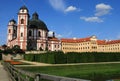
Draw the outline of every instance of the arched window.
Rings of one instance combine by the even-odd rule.
[[[32,36],[32,31],[30,29],[29,34],[29,36]]]
[[[42,32],[38,31],[38,36],[41,37],[41,33]]]
[[[24,24],[24,19],[21,19],[21,24]]]
[[[11,30],[9,28],[9,33],[11,33]]]
[[[15,29],[13,33],[14,33],[15,35],[16,31]]]
[[[48,33],[46,33],[46,37],[48,37]]]
[[[21,33],[21,37],[23,37],[23,33]]]

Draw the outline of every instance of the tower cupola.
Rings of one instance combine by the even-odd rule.
[[[16,23],[17,22],[13,19],[12,18],[9,22],[9,25],[15,25]]]
[[[19,13],[28,13],[29,12],[26,6],[25,5],[23,6],[19,9]]]

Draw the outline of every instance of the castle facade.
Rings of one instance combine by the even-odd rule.
[[[80,38],[79,39],[77,38],[69,39],[65,38],[61,39],[62,51],[66,53],[67,52],[120,52],[120,40],[100,40],[96,38],[98,37],[94,36],[90,36],[92,37]]]

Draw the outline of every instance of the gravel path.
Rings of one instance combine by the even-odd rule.
[[[1,64],[0,62],[0,81],[10,81],[7,73],[4,69],[2,65]]]
[[[76,63],[62,64],[49,64],[36,62],[32,62],[23,60],[19,60],[22,62],[28,63],[32,65],[16,65],[14,66],[21,67],[26,67],[30,66],[28,67],[39,66],[60,66],[73,65],[82,65],[95,64],[115,64],[120,63],[120,62],[103,62],[89,63]]]

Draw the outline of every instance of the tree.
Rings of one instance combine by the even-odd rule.
[[[21,48],[20,50],[20,46],[16,45],[12,48],[13,53],[24,53],[24,52]]]
[[[5,50],[7,47],[7,45],[5,44],[1,46],[3,47],[2,48]]]
[[[42,47],[40,47],[39,50],[42,51],[43,51]]]
[[[47,48],[46,46],[45,51],[48,51],[48,47]]]

